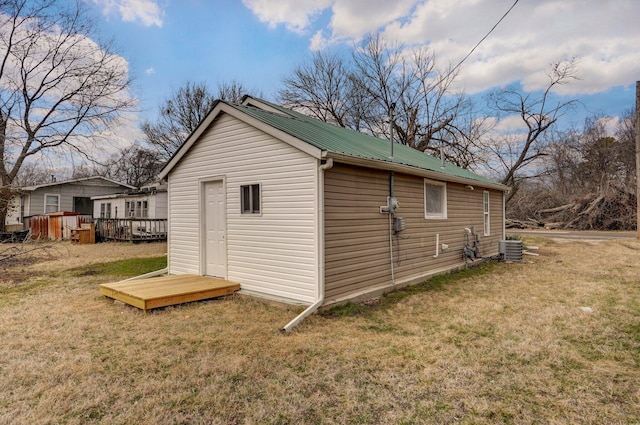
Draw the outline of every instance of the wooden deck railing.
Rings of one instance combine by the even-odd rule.
[[[147,241],[157,241],[166,240],[167,236],[167,219],[130,218],[120,219],[108,219],[100,218],[96,220],[96,232],[98,237],[103,240],[110,240],[136,242]]]

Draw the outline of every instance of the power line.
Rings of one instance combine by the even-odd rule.
[[[511,6],[503,15],[498,21],[487,33],[469,52],[448,74],[439,81],[439,83],[445,80],[459,68],[474,52],[484,41],[496,28],[506,17],[516,5],[520,0],[515,0]]]

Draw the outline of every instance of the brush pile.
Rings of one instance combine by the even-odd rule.
[[[636,195],[621,187],[611,186],[604,194],[593,193],[573,200],[569,203],[562,204],[558,206],[548,206],[549,196],[546,200],[534,199],[530,202],[522,203],[510,211],[511,216],[506,223],[507,228],[536,228],[559,229],[592,230],[635,230],[637,222],[636,213]]]

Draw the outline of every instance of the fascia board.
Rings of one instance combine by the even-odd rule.
[[[382,170],[392,171],[442,181],[464,184],[474,185],[480,187],[499,190],[505,192],[509,191],[509,187],[498,183],[493,183],[460,177],[425,169],[413,167],[402,164],[393,163],[371,159],[362,158],[353,156],[330,152],[323,152],[323,158],[333,158],[336,162]]]

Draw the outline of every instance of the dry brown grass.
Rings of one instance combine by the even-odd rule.
[[[0,423],[5,424],[324,424],[503,423],[526,424],[638,424],[640,408],[640,242],[636,240],[605,241],[596,245],[536,240],[541,257],[525,257],[532,262],[520,264],[496,264],[477,274],[413,294],[383,308],[373,308],[361,315],[343,317],[313,316],[287,336],[277,331],[298,312],[240,297],[189,304],[146,313],[108,301],[97,293],[97,284],[108,276],[68,277],[63,272],[49,279],[43,269],[39,284],[0,293]],[[591,307],[591,314],[580,307]]]

